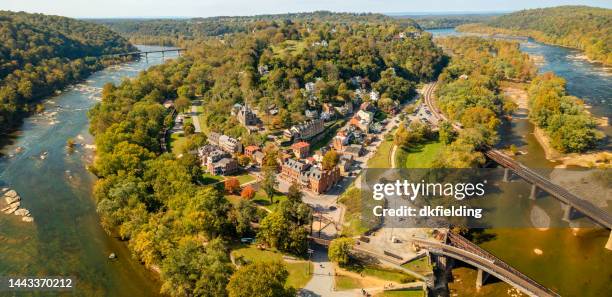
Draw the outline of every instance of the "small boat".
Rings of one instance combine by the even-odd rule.
[[[109,260],[113,260],[117,259],[117,257],[115,253],[110,253],[108,257]]]

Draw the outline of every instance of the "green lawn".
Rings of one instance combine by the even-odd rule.
[[[421,297],[425,296],[423,291],[422,290],[414,289],[403,289],[401,290],[385,291],[381,293],[375,295],[375,297]]]
[[[171,152],[175,155],[178,155],[178,153],[182,147],[183,147],[187,140],[183,133],[172,133],[170,136],[170,140],[168,143],[168,147]]]
[[[254,196],[253,202],[266,208],[271,211],[275,211],[274,210],[280,202],[286,200],[287,198],[285,195],[279,192],[275,193],[274,198],[273,196],[274,203],[270,205],[270,201],[267,196],[265,192],[261,189],[259,189],[256,193],[255,198]]]
[[[431,168],[432,164],[436,157],[438,153],[442,150],[443,146],[442,142],[435,141],[431,141],[423,144],[418,144],[409,148],[400,148],[396,153],[396,163],[399,168]]]
[[[213,175],[209,173],[203,173],[202,176],[202,183],[205,185],[214,184],[216,183],[224,180],[224,178],[223,176],[219,176]]]
[[[232,251],[232,256],[236,259],[241,258],[250,262],[265,262],[278,261],[284,263],[289,273],[286,285],[291,286],[298,289],[303,287],[307,284],[311,277],[308,270],[313,271],[312,263],[300,260],[292,261],[285,261],[282,254],[279,252],[268,250],[261,250],[253,246],[249,246],[236,249]]]
[[[337,275],[333,278],[335,278],[335,286],[336,290],[342,291],[343,290],[350,290],[360,288],[362,288],[361,282],[358,280],[352,277],[343,275]]]
[[[351,265],[343,268],[351,271],[365,275],[388,281],[399,283],[406,283],[416,281],[415,277],[402,271],[389,268],[372,265],[360,266],[362,265]]]
[[[374,156],[368,160],[368,168],[391,168],[390,156],[394,145],[393,138],[392,136],[394,132],[390,132],[388,135],[379,146]]]
[[[241,185],[252,181],[256,179],[255,178],[247,173],[246,173],[239,175],[235,176],[231,176],[237,179],[240,183]]]
[[[426,275],[432,274],[432,268],[429,262],[428,257],[422,257],[417,259],[416,259],[407,263],[403,264],[402,267],[421,274]]]

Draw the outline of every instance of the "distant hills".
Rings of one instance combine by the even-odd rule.
[[[326,11],[317,11],[315,12],[260,15],[252,16],[237,16],[233,17],[223,16],[203,18],[173,19],[162,18],[158,19],[92,19],[87,21],[104,25],[128,38],[135,43],[174,45],[183,40],[191,40],[235,33],[248,32],[255,30],[263,29],[273,23],[279,24],[285,22],[322,22],[350,24],[359,23],[372,23],[393,22],[403,26],[410,26],[418,28],[417,23],[410,19],[396,19],[382,14],[370,13],[338,13]]]
[[[492,34],[504,34],[528,36],[540,42],[559,45],[583,50],[590,59],[599,61],[608,65],[612,65],[612,9],[599,8],[584,6],[561,6],[549,8],[524,10],[493,18],[482,23],[464,25],[456,28],[461,31]]]

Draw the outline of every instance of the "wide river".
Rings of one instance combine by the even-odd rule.
[[[45,102],[45,113],[29,117],[9,145],[0,150],[0,186],[7,186],[16,190],[22,196],[22,206],[30,211],[35,219],[33,223],[22,223],[17,216],[0,214],[0,276],[71,276],[76,278],[76,289],[73,293],[64,293],[65,296],[108,296],[112,297],[157,296],[160,285],[157,277],[132,258],[124,243],[104,232],[100,225],[91,193],[95,177],[85,168],[92,158],[91,137],[88,131],[87,111],[99,100],[102,86],[107,82],[119,83],[124,77],[133,77],[150,66],[162,63],[161,56],[150,55],[148,61],[139,61],[108,68],[91,75],[86,81],[65,90],[59,95],[51,98]],[[66,151],[66,141],[73,138],[77,145],[73,154]],[[142,50],[154,50],[162,47],[138,46]],[[119,257],[114,261],[108,260],[109,253],[114,253]],[[24,293],[23,296],[49,296],[45,294]],[[166,58],[173,56],[166,53]],[[19,147],[22,151],[17,153]]]
[[[545,231],[533,229],[496,229],[487,231],[493,238],[480,245],[486,249],[541,283],[556,290],[563,296],[608,296],[612,290],[612,251],[604,249],[610,231],[602,229],[581,231],[575,236],[569,228],[552,228]],[[612,114],[612,69],[597,63],[592,63],[583,58],[579,51],[530,41],[521,41],[521,50],[531,55],[539,57],[537,64],[541,73],[551,71],[567,80],[567,91],[572,95],[582,98],[591,108],[591,112],[596,116],[607,116],[609,119]],[[532,168],[552,168],[555,164],[546,160],[543,150],[533,135],[533,125],[526,119],[515,119],[510,123],[505,125],[501,132],[502,140],[500,146],[515,144],[519,149],[529,153],[516,157],[523,163]],[[430,30],[436,36],[453,36],[462,34],[452,29]],[[536,203],[553,203],[552,199],[546,198]],[[608,137],[612,136],[609,125],[604,130]],[[535,253],[536,249],[542,251],[541,256]],[[606,149],[610,150],[609,141]]]

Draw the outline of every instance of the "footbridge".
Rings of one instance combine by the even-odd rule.
[[[161,53],[162,57],[162,59],[164,58],[166,53],[171,53],[176,52],[179,56],[183,51],[187,50],[184,48],[173,48],[169,49],[154,50],[144,51],[137,51],[122,53],[113,54],[105,55],[103,56],[110,57],[131,57],[136,56],[141,57],[143,56],[148,59],[148,55],[151,54],[156,54]]]
[[[412,240],[415,246],[426,250],[431,253],[439,256],[448,257],[458,260],[471,265],[478,269],[478,274],[476,284],[477,288],[481,288],[489,274],[515,287],[530,296],[540,297],[551,296],[560,296],[559,294],[545,287],[517,270],[488,252],[461,236],[448,231],[446,242],[414,238]]]

